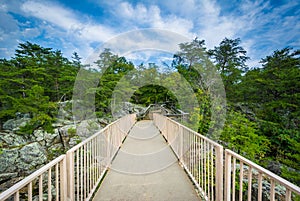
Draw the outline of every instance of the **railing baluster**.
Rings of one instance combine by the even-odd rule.
[[[52,186],[51,181],[51,167],[48,171],[48,201],[51,201],[52,199],[52,192],[51,191],[52,187],[51,184]]]
[[[203,193],[204,191],[204,175],[205,177],[204,172],[204,142],[202,138],[201,140],[201,155],[200,153],[201,157],[201,186]]]
[[[96,168],[95,163],[96,165],[95,158],[95,149],[96,139],[95,137],[92,141],[92,152],[91,156],[92,166],[92,171],[91,169],[92,173],[92,188],[94,187],[95,183],[95,174]]]
[[[79,197],[80,193],[79,188],[80,190],[79,186],[80,188],[80,168],[79,170],[80,164],[80,156],[79,158],[80,152],[79,150],[76,150],[76,165],[77,163],[76,168],[76,172],[77,176],[76,181],[76,187],[77,191],[76,193],[77,197],[77,201],[81,200],[80,199]]]
[[[28,201],[32,201],[32,183],[31,181],[28,185]]]
[[[14,201],[19,201],[19,191],[17,191],[14,195]]]
[[[198,170],[198,176],[197,181],[200,186],[201,178],[201,153],[200,140],[202,139],[196,138],[197,146],[198,144],[197,156],[198,164],[197,162],[198,167],[197,172]]]
[[[81,168],[80,175],[81,173],[80,180],[80,186],[81,188],[80,193],[81,201],[83,201],[84,197],[84,193],[83,189],[84,183],[83,184],[84,180],[83,182],[84,178],[84,171],[83,167],[84,169],[83,163],[84,165],[83,159],[84,155],[83,151],[84,152],[83,146],[81,147],[80,148],[80,170]]]
[[[60,186],[61,200],[63,201],[67,201],[67,174],[66,157],[64,157],[62,161],[60,163]]]
[[[206,174],[207,176],[206,171],[206,141],[204,141],[204,147],[203,151],[204,151],[203,155],[204,159],[204,165],[203,163],[204,167],[203,165],[204,171],[204,191],[206,195],[207,193],[207,185]]]
[[[262,201],[262,173],[259,172],[258,179],[258,201]]]
[[[84,200],[86,199],[87,191],[86,192],[87,184],[87,153],[86,144],[84,144],[83,147],[83,172],[84,177],[83,180],[84,180],[83,183],[83,188],[84,186],[83,190],[84,190],[83,194],[83,198]]]
[[[226,201],[230,201],[231,199],[231,160],[232,156],[227,152],[225,152],[225,199]]]
[[[275,201],[275,183],[273,179],[271,179],[271,186],[270,197],[270,201]]]
[[[39,178],[39,201],[43,201],[43,174],[41,174]]]
[[[244,162],[240,161],[240,178],[239,193],[239,201],[243,201],[243,163]]]
[[[211,200],[210,191],[210,170],[209,166],[210,162],[210,145],[208,142],[207,147],[208,152],[207,155],[207,164],[205,165],[207,170],[207,176],[206,174],[207,178],[207,195],[209,200]]]
[[[67,165],[68,169],[67,174],[68,186],[67,193],[68,199],[73,200],[74,200],[74,181],[75,183],[74,178],[74,152],[70,151],[68,151],[67,154]]]
[[[251,201],[252,185],[252,167],[250,166],[248,166],[249,170],[248,168],[248,201]]]
[[[290,190],[286,188],[286,193],[285,200],[287,201],[291,201],[291,190]]]
[[[59,173],[58,164],[56,164],[55,167],[55,179],[56,193],[56,201],[59,201],[60,190],[59,189]]]
[[[223,201],[223,147],[221,146],[217,146],[216,149],[216,200],[219,201]]]
[[[212,144],[211,147],[211,153],[210,151],[211,155],[211,200],[215,200],[214,197],[214,174],[215,176],[214,167],[214,157],[213,152],[214,154],[214,148]]]
[[[235,201],[235,190],[236,192],[235,188],[236,174],[236,159],[234,156],[233,160],[232,169],[232,201]]]

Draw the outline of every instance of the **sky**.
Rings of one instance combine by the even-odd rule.
[[[241,46],[247,51],[247,55],[251,58],[248,62],[249,67],[258,67],[261,59],[271,54],[275,50],[290,47],[300,50],[300,3],[296,0],[218,0],[146,0],[140,1],[118,0],[11,0],[0,0],[0,58],[10,58],[14,56],[14,51],[19,44],[27,41],[62,51],[65,57],[70,58],[73,52],[77,52],[83,61],[96,51],[97,47],[105,44],[113,38],[118,37],[124,33],[135,32],[142,29],[154,29],[165,30],[179,34],[191,40],[197,37],[204,40],[208,49],[218,46],[225,37],[232,39],[241,38]],[[129,59],[150,62],[154,55],[162,55],[166,57],[166,53],[161,54],[147,50],[138,54],[128,53]],[[145,40],[149,43],[159,43],[154,36],[148,36]],[[119,45],[125,48],[130,44],[124,40]]]

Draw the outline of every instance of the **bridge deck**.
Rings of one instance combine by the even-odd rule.
[[[152,121],[140,121],[133,127],[113,162],[111,167],[94,198],[94,201],[115,200],[124,200],[128,201],[135,200],[187,200],[191,201],[196,200],[200,200],[190,180],[178,163],[176,158],[172,151],[158,130],[154,125]]]

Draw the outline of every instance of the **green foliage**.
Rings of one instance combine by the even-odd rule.
[[[74,136],[75,135],[77,131],[76,128],[69,128],[67,132],[69,134],[67,135]]]
[[[282,175],[289,180],[299,184],[299,173],[300,169],[299,164],[300,146],[299,148],[300,137],[299,133],[300,111],[300,67],[299,50],[292,52],[290,48],[285,48],[281,50],[277,50],[270,56],[268,56],[261,61],[263,67],[259,69],[254,69],[247,72],[238,85],[236,89],[238,93],[237,97],[238,101],[247,104],[248,108],[254,112],[258,121],[261,135],[266,136],[270,141],[270,150],[267,154],[271,159],[279,162],[284,165]],[[290,168],[290,171],[286,170]]]
[[[231,39],[225,38],[220,44],[220,45],[211,50],[208,51],[208,55],[213,59],[216,65],[217,69],[218,69],[223,80],[228,99],[231,100],[235,99],[235,86],[240,82],[242,77],[242,73],[246,71],[247,67],[245,62],[250,58],[246,56],[246,52],[243,47],[240,46],[241,41],[239,38],[235,39]]]
[[[30,114],[31,120],[26,126],[21,128],[20,133],[27,134],[31,134],[35,128],[41,127],[49,132],[53,132],[52,124],[55,120],[57,109],[55,102],[66,100],[70,100],[72,96],[73,85],[78,69],[78,62],[76,67],[61,55],[63,54],[59,51],[52,51],[51,48],[44,48],[36,44],[28,42],[19,44],[18,48],[14,57],[9,60],[1,59],[0,64],[0,125],[7,120],[14,118],[16,113]]]
[[[99,85],[96,89],[96,112],[97,116],[103,116],[111,113],[111,105],[112,95],[116,86],[125,74],[135,68],[131,62],[127,62],[124,57],[120,57],[111,53],[109,49],[105,49],[100,55],[98,60],[95,62],[100,69],[101,75]]]
[[[243,155],[252,160],[262,159],[267,151],[270,143],[268,139],[265,136],[259,135],[258,125],[254,122],[252,122],[248,119],[242,113],[230,110],[227,114],[227,119],[222,133],[220,139],[228,143],[227,147]]]
[[[210,127],[213,123],[211,119],[211,95],[207,82],[202,79],[211,66],[206,64],[208,55],[213,63],[214,62],[224,82],[229,107],[226,123],[220,137],[224,145],[246,157],[261,164],[263,160],[276,160],[283,165],[282,176],[299,185],[300,157],[300,134],[299,130],[300,114],[300,50],[292,51],[290,47],[275,51],[272,55],[261,60],[262,68],[248,70],[245,62],[249,59],[239,39],[231,39],[225,38],[218,46],[211,50],[206,50],[204,40],[195,39],[190,42],[179,44],[180,51],[175,54],[172,65],[172,70],[161,72],[156,64],[140,65],[134,71],[134,65],[125,58],[113,54],[109,49],[105,49],[100,55],[96,63],[100,69],[86,69],[79,72],[87,74],[86,79],[81,82],[85,94],[95,94],[95,107],[97,116],[108,116],[112,113],[111,106],[114,94],[120,95],[119,101],[128,94],[132,94],[129,100],[134,103],[145,105],[152,103],[168,102],[177,107],[192,106],[188,126],[206,136]],[[14,118],[17,112],[29,114],[31,118],[28,124],[21,128],[19,132],[23,134],[30,134],[36,129],[41,127],[48,132],[53,132],[52,124],[57,114],[57,102],[71,100],[73,93],[73,85],[80,67],[82,67],[81,59],[75,51],[71,61],[63,57],[61,51],[43,47],[28,42],[19,44],[15,56],[10,59],[0,59],[0,126],[8,119]],[[191,89],[199,104],[196,106],[187,92],[187,88]],[[99,79],[99,85],[94,88],[86,88],[94,81]],[[77,131],[72,129],[68,131],[72,134]],[[124,77],[129,73],[131,77]],[[180,104],[181,100],[186,104]],[[181,108],[184,112],[187,108]]]

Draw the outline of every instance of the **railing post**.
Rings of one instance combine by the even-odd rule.
[[[180,135],[179,137],[180,141],[180,145],[179,145],[180,147],[180,151],[179,160],[182,164],[183,163],[183,159],[184,145],[183,130],[183,128],[180,124],[179,129],[179,135]]]
[[[60,193],[61,201],[67,201],[67,170],[66,161],[66,157],[64,157],[60,164]]]
[[[225,199],[226,201],[230,201],[231,197],[231,156],[225,149]]]
[[[216,149],[216,175],[215,179],[216,185],[216,200],[219,201],[223,201],[223,147],[221,146],[217,146]]]
[[[74,200],[74,152],[70,151],[68,151],[66,155],[67,165],[67,196],[69,200]]]

